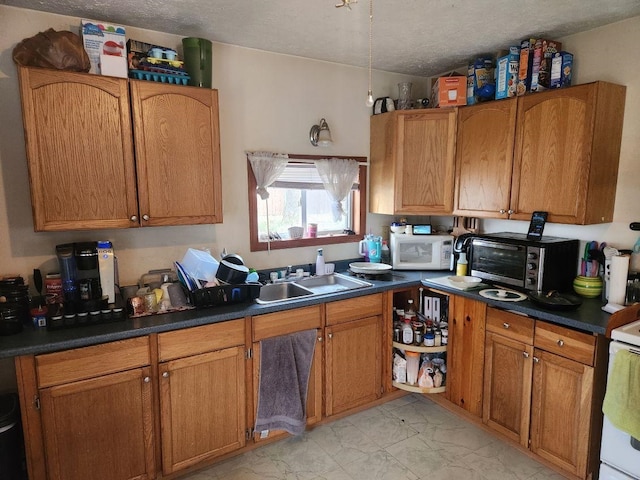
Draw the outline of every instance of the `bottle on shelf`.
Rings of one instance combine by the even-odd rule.
[[[405,307],[404,314],[404,318],[409,320],[410,322],[416,319],[417,315],[415,310],[414,303],[413,299],[408,299],[406,309]]]
[[[414,340],[414,333],[411,325],[411,321],[406,318],[404,319],[402,330],[402,343],[409,345],[413,344]]]
[[[391,264],[390,250],[389,248],[386,240],[384,240],[383,242],[382,240],[381,253],[381,263],[387,264]]]

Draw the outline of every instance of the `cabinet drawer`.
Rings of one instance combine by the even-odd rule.
[[[190,356],[234,346],[245,345],[245,319],[239,319],[164,333],[158,334],[158,348],[159,362]]]
[[[252,337],[253,341],[259,341],[264,339],[322,327],[321,316],[321,306],[317,305],[262,315],[252,317]]]
[[[535,321],[531,318],[493,308],[487,308],[487,319],[486,330],[530,345],[533,344]]]
[[[42,388],[95,377],[149,365],[150,364],[149,341],[148,337],[144,336],[131,339],[36,356],[36,367],[38,379],[38,387]]]
[[[382,315],[383,311],[383,294],[367,295],[346,300],[338,301],[326,304],[326,313],[327,325],[333,325],[371,316]]]
[[[549,352],[554,353],[587,365],[593,366],[596,337],[591,335],[537,320],[535,328],[535,336],[534,343],[535,347]]]

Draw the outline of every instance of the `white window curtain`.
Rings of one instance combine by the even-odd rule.
[[[327,192],[333,200],[332,210],[334,221],[340,221],[345,214],[343,207],[342,202],[349,193],[358,176],[359,170],[359,166],[357,161],[353,159],[334,159],[323,159],[315,161],[316,168]]]
[[[270,239],[271,231],[270,231],[268,202],[269,194],[267,188],[274,183],[286,168],[288,161],[288,155],[269,152],[246,152],[248,158],[256,180],[257,187],[256,192],[260,195],[261,199],[265,201],[267,222],[268,250],[270,253]]]

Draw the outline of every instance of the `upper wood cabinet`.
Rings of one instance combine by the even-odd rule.
[[[50,231],[209,223],[220,222],[222,218],[217,90],[213,90],[137,81],[102,76],[26,67],[18,67],[35,231]]]
[[[455,212],[461,215],[479,217],[499,217],[507,218],[510,200],[517,99],[511,99],[483,103],[459,109],[456,148],[456,167]]]
[[[447,214],[452,212],[453,206],[454,168],[456,121],[456,108],[444,108],[442,109],[397,111],[372,116],[370,127],[370,202],[369,209],[372,213],[417,215],[422,214]]]
[[[559,90],[552,90],[507,100],[503,100],[459,109],[457,138],[455,214],[485,217],[529,220],[533,211],[549,211],[548,221],[555,223],[578,224],[606,223],[612,221],[618,170],[626,87],[604,82],[595,82]]]
[[[613,216],[622,130],[626,87],[604,82],[595,82],[561,90],[544,92],[519,98],[516,128],[516,138],[511,203],[512,219],[529,220],[534,210],[549,211],[548,221],[556,223],[587,224],[612,222]]]

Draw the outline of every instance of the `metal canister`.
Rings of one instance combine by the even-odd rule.
[[[397,343],[401,343],[401,329],[398,327],[394,327],[393,334],[393,341]]]
[[[414,330],[414,344],[417,345],[421,345],[423,338],[422,328],[417,328],[415,329]]]

